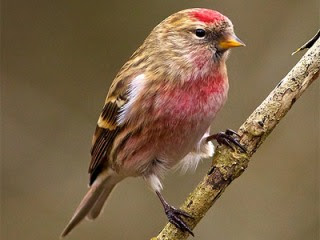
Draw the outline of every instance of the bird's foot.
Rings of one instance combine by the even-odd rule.
[[[191,215],[184,211],[179,209],[174,208],[173,206],[167,205],[165,207],[164,205],[165,213],[166,215],[170,223],[171,223],[176,227],[181,230],[181,231],[186,232],[186,231],[193,236],[194,236],[193,232],[192,231],[189,227],[184,221],[181,217],[182,216],[187,218],[194,219]]]
[[[242,145],[240,144],[238,140],[240,137],[238,133],[230,129],[228,129],[224,132],[219,132],[219,133],[208,136],[206,140],[209,141],[216,140],[220,145],[223,144],[233,149],[234,150],[233,144],[240,148],[241,150],[241,152],[246,153],[246,148]]]

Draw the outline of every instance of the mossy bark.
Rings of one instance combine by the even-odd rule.
[[[319,38],[291,71],[283,78],[275,88],[256,110],[251,114],[247,120],[243,123],[238,132],[241,137],[240,143],[245,146],[247,150],[246,154],[231,150],[223,146],[218,146],[215,154],[213,158],[212,166],[205,177],[188,197],[181,208],[194,217],[194,220],[186,219],[187,224],[193,229],[214,203],[221,195],[229,184],[236,178],[240,176],[247,167],[251,157],[293,105],[310,84],[319,76],[320,64],[320,40]],[[185,239],[190,235],[186,232],[182,232],[171,224],[169,222],[157,237],[152,238],[152,240],[180,240]]]

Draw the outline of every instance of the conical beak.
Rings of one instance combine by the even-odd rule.
[[[219,42],[219,47],[223,49],[227,49],[236,47],[245,46],[246,46],[243,41],[239,39],[236,35],[232,35],[228,37]]]

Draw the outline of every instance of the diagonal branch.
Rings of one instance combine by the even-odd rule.
[[[233,152],[229,149],[223,146],[218,146],[214,155],[211,169],[208,173],[186,200],[181,208],[194,217],[194,220],[187,219],[188,225],[193,229],[232,181],[241,175],[247,167],[251,157],[293,105],[311,83],[319,76],[320,66],[320,39],[318,39],[308,51],[287,75],[280,82],[270,94],[242,125],[238,131],[241,136],[241,143],[247,148],[247,153]],[[182,232],[169,223],[168,223],[157,237],[151,238],[154,240],[180,240],[188,238],[189,234]]]

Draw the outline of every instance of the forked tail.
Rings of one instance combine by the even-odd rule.
[[[98,177],[90,187],[89,190],[80,203],[75,212],[73,216],[61,234],[61,238],[65,237],[71,230],[83,220],[86,216],[92,220],[96,218],[101,211],[106,200],[114,187],[118,181],[115,181],[114,177],[112,176],[107,171],[100,174]]]

